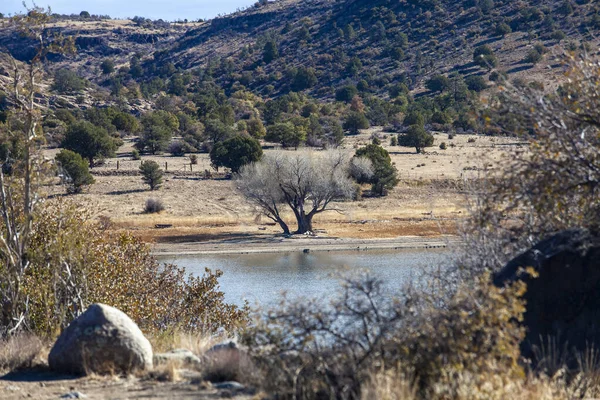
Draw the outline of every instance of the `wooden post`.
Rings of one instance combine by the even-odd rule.
[[[190,172],[193,172],[193,170],[192,167],[193,169],[191,162],[190,165]]]
[[[117,170],[119,170],[119,160],[117,160]]]
[[[165,162],[165,171],[168,171],[168,162]]]

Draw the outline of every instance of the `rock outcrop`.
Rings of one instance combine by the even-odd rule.
[[[54,345],[49,355],[49,364],[51,369],[60,373],[83,374],[95,373],[99,374],[118,373],[129,373],[135,370],[143,370],[152,368],[153,362],[153,354],[151,345],[139,328],[126,314],[115,308],[102,304],[93,304],[64,330]]]
[[[525,299],[527,303],[524,318],[524,324],[527,330],[526,337],[521,347],[522,355],[535,361],[535,347],[541,348],[542,344],[547,345],[550,339],[560,349],[565,348],[574,354],[592,346],[596,349],[600,348],[600,239],[586,230],[576,229],[561,232],[541,242],[528,251],[512,260],[495,276],[494,282],[498,287],[519,279],[527,283],[528,287]],[[534,278],[521,271],[528,267],[534,268],[539,277]]]

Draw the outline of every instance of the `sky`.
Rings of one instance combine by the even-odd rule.
[[[254,4],[256,0],[139,0],[37,0],[36,4],[41,7],[51,7],[53,13],[66,14],[78,14],[84,10],[92,14],[109,15],[114,18],[131,18],[135,16],[140,16],[153,19],[161,19],[169,21],[181,19],[196,20],[200,18],[212,18],[219,14],[226,14]],[[24,11],[22,0],[0,0],[0,12],[6,15]],[[27,0],[27,4],[32,5],[31,1]]]

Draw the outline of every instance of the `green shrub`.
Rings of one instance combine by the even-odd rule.
[[[141,157],[139,151],[135,149],[133,149],[131,153],[132,160],[141,160]]]
[[[232,138],[216,144],[210,152],[211,165],[216,169],[220,167],[225,167],[230,168],[233,173],[237,173],[244,165],[258,161],[262,158],[263,152],[259,142],[256,139],[246,136],[239,135]]]
[[[365,157],[371,161],[373,168],[373,175],[364,181],[358,181],[358,183],[371,183],[372,185],[371,189],[373,193],[382,196],[386,196],[389,190],[390,190],[398,184],[397,171],[395,167],[392,163],[388,152],[381,146],[375,144],[371,144],[357,150],[355,154],[355,158]]]
[[[54,76],[54,82],[52,86],[53,90],[59,93],[64,94],[68,94],[80,91],[86,88],[86,81],[78,76],[76,73],[67,69],[59,69]]]
[[[402,146],[415,147],[417,153],[421,153],[425,147],[432,147],[435,138],[420,125],[411,125],[408,129],[407,133],[399,136],[399,144]]]
[[[93,184],[94,180],[89,171],[89,164],[78,154],[69,150],[63,149],[56,155],[55,159],[58,163],[60,168],[66,176],[67,188],[68,193],[80,193],[84,186]]]
[[[143,161],[140,166],[140,172],[142,175],[142,179],[145,183],[149,185],[151,190],[155,190],[159,188],[162,184],[162,180],[163,172],[155,161],[147,160],[149,161]]]
[[[442,150],[446,150],[447,148],[447,146],[445,142],[441,142],[439,146],[440,149]]]

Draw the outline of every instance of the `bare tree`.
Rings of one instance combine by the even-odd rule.
[[[460,263],[470,266],[465,270],[485,268],[494,269],[501,267],[512,257],[530,247],[550,234],[561,230],[583,227],[596,232],[600,226],[600,61],[596,56],[568,54],[565,61],[569,66],[564,84],[553,93],[534,87],[504,83],[496,99],[493,99],[485,117],[504,132],[517,136],[524,144],[509,150],[501,171],[489,176],[478,184],[472,215],[466,227],[466,240],[469,257]]]
[[[14,127],[7,123],[8,134],[22,146],[23,152],[16,162],[13,173],[8,176],[0,168],[0,213],[2,220],[2,235],[0,235],[0,256],[4,265],[0,282],[2,286],[2,326],[6,328],[6,333],[11,334],[18,330],[26,321],[28,300],[21,287],[24,276],[30,264],[27,254],[33,219],[33,209],[40,199],[36,195],[36,186],[44,174],[44,164],[39,154],[39,147],[44,138],[40,123],[42,106],[37,102],[40,92],[40,84],[45,59],[48,53],[64,53],[74,51],[74,41],[58,36],[47,38],[47,26],[51,18],[51,12],[42,8],[34,7],[25,14],[12,17],[11,22],[21,34],[35,42],[35,51],[32,58],[24,65],[13,58],[7,50],[3,55],[12,67],[12,86],[8,94],[11,107],[11,118],[21,122]],[[4,163],[8,160],[0,160]]]
[[[246,166],[241,170],[236,180],[236,187],[247,199],[258,207],[265,216],[278,223],[286,234],[290,233],[289,227],[282,217],[282,208],[289,207],[295,215],[298,226],[296,233],[301,234],[313,231],[312,221],[315,215],[331,209],[330,205],[333,200],[351,198],[355,190],[355,184],[350,177],[350,156],[346,153],[334,150],[329,150],[320,154],[309,152],[299,152],[291,154],[280,152],[265,156],[263,161]]]

